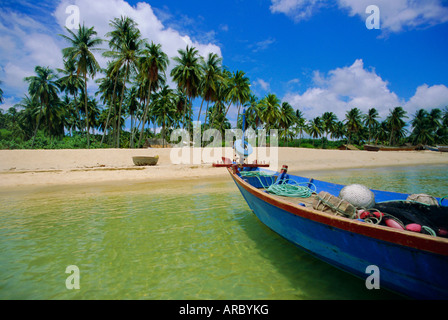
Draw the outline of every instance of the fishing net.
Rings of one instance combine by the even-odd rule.
[[[392,201],[375,204],[375,208],[386,215],[390,215],[399,220],[404,225],[415,223],[422,226],[422,233],[431,234],[448,238],[447,233],[444,231],[448,230],[448,207],[444,207],[436,205],[429,205],[424,203],[408,201]]]

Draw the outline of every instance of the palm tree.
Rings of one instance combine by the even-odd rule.
[[[249,100],[245,103],[246,109],[246,117],[249,129],[249,127],[255,130],[262,124],[262,109],[257,97],[252,94],[249,96]]]
[[[287,129],[293,125],[296,121],[294,110],[291,105],[287,102],[283,102],[281,105],[280,110],[279,127],[283,128],[283,134],[282,134],[286,141],[287,141],[287,135],[288,137]]]
[[[413,129],[409,138],[414,145],[419,143],[424,144],[429,144],[431,140],[431,136],[428,124],[428,112],[423,109],[419,109],[415,114],[413,120],[410,122]]]
[[[42,114],[49,112],[50,105],[58,100],[58,87],[56,81],[56,76],[53,70],[48,67],[35,66],[36,76],[25,77],[25,79],[29,84],[28,91],[32,99],[34,99],[39,102],[40,105],[38,118],[34,133],[31,147],[35,146],[34,145],[35,139],[39,126],[41,119]]]
[[[102,39],[94,37],[98,34],[94,29],[94,27],[88,28],[84,25],[80,25],[76,34],[66,27],[66,29],[70,36],[60,35],[72,45],[62,50],[64,57],[69,60],[73,60],[77,68],[77,72],[78,77],[80,74],[84,76],[84,103],[86,110],[86,115],[87,147],[90,148],[89,124],[89,120],[87,106],[88,106],[87,79],[88,74],[93,78],[100,67],[92,51],[99,50],[95,47],[102,43]]]
[[[448,127],[448,106],[446,106],[443,111],[442,120],[442,124],[444,127]]]
[[[176,98],[172,89],[171,90],[168,86],[164,86],[160,91],[156,93],[153,103],[154,114],[156,117],[158,125],[162,125],[162,135],[163,147],[165,144],[166,128],[167,124],[169,126],[173,122],[176,109],[175,100]]]
[[[67,94],[65,94],[64,98],[61,102],[63,106],[64,112],[64,120],[66,128],[70,135],[71,136],[73,136],[73,130],[77,128],[79,129],[81,127],[80,122],[80,116],[74,103],[74,100],[71,100]]]
[[[132,86],[127,96],[127,107],[129,111],[131,118],[131,129],[130,127],[131,132],[130,137],[130,148],[134,148],[134,116],[137,111],[139,108],[138,93],[138,89],[136,86]]]
[[[80,79],[76,73],[76,68],[74,60],[64,60],[64,69],[58,69],[57,68],[58,72],[65,74],[56,81],[61,91],[66,93],[72,95],[74,99],[74,104],[75,112],[77,112],[79,116],[79,121],[81,121],[80,111],[78,108],[77,96],[80,90],[84,90],[84,82]],[[77,125],[79,129],[81,129],[81,125]]]
[[[211,128],[215,128],[220,131],[220,132],[224,137],[225,133],[225,130],[231,128],[231,125],[229,121],[226,117],[224,117],[225,106],[223,102],[218,100],[215,104],[210,107],[209,112],[209,118],[212,119],[209,124],[210,129]]]
[[[215,126],[218,122],[214,120],[218,116],[218,112],[222,112],[222,119],[228,119],[224,115],[225,111],[226,113],[225,103],[229,103],[228,102],[227,92],[229,91],[230,80],[233,74],[228,70],[224,68],[221,71],[221,77],[218,82],[217,95],[215,103],[218,107],[213,108],[213,112],[209,112],[209,119],[210,124],[209,127],[214,127],[220,130],[223,128],[217,128],[220,126]],[[230,103],[229,106],[230,108]]]
[[[437,132],[437,142],[441,144],[447,144],[448,142],[448,106],[444,108],[443,112],[442,110],[441,121],[441,126]]]
[[[124,85],[124,76],[122,70],[116,70],[116,65],[112,63],[108,63],[108,65],[105,71],[106,77],[95,80],[99,85],[99,90],[96,94],[101,93],[101,100],[104,104],[108,105],[108,110],[106,119],[104,123],[101,127],[103,128],[103,135],[100,144],[101,146],[104,141],[105,136],[109,127],[112,111],[113,109],[115,114],[116,105],[116,101],[115,99],[117,90],[121,92]],[[113,127],[116,127],[115,121]]]
[[[429,112],[428,117],[429,122],[428,124],[432,129],[435,133],[441,126],[442,117],[442,113],[441,109],[437,108],[436,108],[434,109],[433,109]]]
[[[323,126],[321,117],[316,117],[308,123],[308,133],[315,139],[318,139],[322,134],[324,129]],[[314,140],[313,141],[313,146],[314,144]]]
[[[361,130],[362,126],[362,118],[361,111],[357,108],[353,108],[347,112],[346,115],[346,120],[345,127],[346,125],[347,135],[348,139],[347,144],[351,144],[351,138],[353,134],[356,134]]]
[[[232,103],[237,105],[238,110],[238,114],[237,119],[238,119],[240,112],[240,107],[249,100],[250,94],[250,82],[248,77],[246,77],[244,71],[235,71],[229,80],[227,89],[226,94],[226,100],[230,102],[225,114],[224,113],[224,118],[225,118],[229,110]]]
[[[342,139],[345,135],[346,131],[345,124],[341,121],[337,121],[332,132],[331,133],[331,137],[334,139]]]
[[[138,147],[140,147],[147,118],[151,94],[151,90],[159,85],[160,80],[162,80],[161,73],[165,74],[165,72],[168,66],[169,62],[168,56],[163,52],[160,44],[154,44],[152,41],[150,45],[145,42],[145,48],[141,51],[142,55],[139,61],[140,73],[148,83],[148,86],[145,105],[142,122],[142,126],[138,143]]]
[[[271,127],[276,126],[281,114],[279,109],[280,107],[280,101],[275,94],[268,94],[267,96],[260,101],[261,107],[263,109],[262,114],[262,119],[265,124],[265,128],[268,133],[271,128]]]
[[[338,120],[337,116],[332,112],[326,112],[322,115],[322,119],[323,131],[325,132],[326,136],[326,140],[328,140],[328,134],[330,134],[335,130],[335,126]]]
[[[367,114],[363,116],[364,120],[364,125],[368,127],[369,136],[368,141],[371,142],[373,132],[372,132],[374,128],[378,127],[379,123],[378,120],[376,120],[379,116],[378,111],[374,108],[370,108],[372,109],[369,109]]]
[[[300,147],[300,142],[302,138],[306,128],[306,120],[304,117],[303,113],[298,108],[296,111],[296,117],[295,130],[298,135],[299,133],[299,145]]]
[[[27,95],[18,103],[14,107],[24,109],[19,112],[18,117],[18,127],[19,127],[25,141],[26,140],[31,139],[34,135],[37,125],[37,118],[40,113],[40,105],[38,101],[34,99]]]
[[[403,118],[407,118],[406,114],[407,112],[400,106],[394,108],[394,109],[389,112],[391,112],[386,121],[390,129],[390,134],[389,145],[394,145],[396,142],[396,136],[401,137],[403,137],[404,133],[404,128],[406,124],[403,119]]]
[[[205,100],[207,103],[206,116],[209,105],[209,102],[217,100],[219,82],[222,78],[221,73],[221,67],[222,59],[217,54],[213,53],[209,53],[206,61],[202,60],[201,63],[202,72],[203,76],[200,83],[200,92],[203,98],[201,104],[198,116],[198,122],[200,119],[203,103]],[[205,124],[207,119],[204,120]]]
[[[196,48],[187,46],[186,50],[178,49],[179,56],[174,57],[173,60],[178,63],[171,72],[171,76],[176,83],[179,89],[182,90],[189,99],[189,106],[192,106],[192,99],[197,97],[199,92],[200,84],[202,77],[202,70],[200,66],[200,57]],[[185,121],[183,125],[189,124],[190,114],[191,111],[183,109],[183,113]],[[187,107],[186,103],[183,107]]]
[[[114,58],[115,70],[121,69],[123,66],[125,69],[124,80],[124,84],[122,88],[119,106],[118,119],[120,119],[124,96],[126,83],[131,72],[137,72],[137,65],[139,50],[143,43],[141,37],[140,31],[137,27],[137,25],[131,18],[122,16],[121,18],[114,18],[109,25],[115,29],[105,35],[110,37],[109,46],[112,50],[105,53],[105,56]],[[117,129],[116,147],[119,148],[120,140],[120,133],[121,129]]]

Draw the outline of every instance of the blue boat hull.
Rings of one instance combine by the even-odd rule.
[[[365,270],[370,266],[378,266],[380,273],[380,286],[406,296],[418,299],[448,299],[448,241],[442,239],[441,245],[429,236],[413,235],[406,232],[384,227],[370,225],[345,218],[316,213],[311,210],[283,202],[250,185],[229,170],[240,191],[250,207],[261,222],[286,239],[309,252],[322,260],[363,279],[367,279],[370,273]]]

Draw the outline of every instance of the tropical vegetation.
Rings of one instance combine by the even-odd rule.
[[[377,109],[373,107],[364,114],[358,107],[347,110],[344,118],[339,119],[334,112],[328,111],[311,119],[305,119],[301,106],[294,106],[271,93],[259,99],[251,89],[249,78],[243,70],[230,71],[222,63],[222,59],[213,52],[202,58],[197,48],[191,46],[178,50],[178,56],[168,57],[160,44],[143,39],[137,24],[130,17],[121,17],[110,20],[110,31],[102,37],[91,27],[80,25],[77,30],[66,29],[66,34],[61,35],[68,45],[63,50],[63,68],[55,70],[47,66],[36,66],[34,75],[23,79],[28,85],[28,91],[20,102],[6,110],[0,109],[0,149],[29,148],[139,148],[145,145],[148,138],[162,138],[163,143],[168,142],[172,130],[179,128],[193,129],[193,121],[201,121],[203,129],[214,128],[223,132],[231,127],[228,117],[230,111],[237,116],[237,127],[242,128],[243,113],[245,109],[245,128],[260,129],[278,129],[280,145],[298,147],[313,147],[334,148],[344,144],[362,145],[368,143],[391,145],[414,144],[431,145],[448,144],[448,107],[429,110],[423,106],[412,116],[400,106],[391,109],[385,119],[381,120]],[[97,90],[92,94],[88,89],[89,80],[96,82]],[[102,56],[107,59],[107,65],[103,70],[97,60]],[[4,103],[4,92],[0,87],[0,103]],[[99,49],[102,42],[107,43],[109,49]],[[168,85],[169,79],[175,84],[174,89]],[[172,71],[167,74],[169,65]]]

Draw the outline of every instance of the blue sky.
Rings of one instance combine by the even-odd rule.
[[[215,52],[223,57],[223,63],[230,71],[243,70],[250,79],[253,92],[260,98],[272,92],[283,101],[287,101],[296,109],[301,109],[308,120],[327,111],[334,111],[341,121],[346,112],[354,106],[365,112],[374,106],[384,118],[393,107],[400,105],[412,116],[419,107],[428,109],[448,106],[448,1],[440,0],[411,1],[407,0],[222,0],[204,1],[159,0],[141,1],[108,0],[14,1],[2,1],[0,12],[0,78],[5,99],[2,109],[6,109],[21,100],[27,87],[22,78],[33,74],[34,66],[45,65],[55,69],[62,66],[61,49],[67,45],[58,34],[64,32],[63,27],[68,16],[65,10],[68,5],[77,5],[80,10],[80,19],[90,26],[94,25],[101,38],[109,30],[108,21],[121,15],[129,15],[137,21],[144,36],[161,44],[170,57],[175,56],[178,49],[183,48],[188,44],[196,46],[204,57],[209,52]],[[365,13],[366,7],[373,4],[378,6],[380,14],[380,29],[367,30],[365,21],[370,14]],[[230,119],[235,121],[236,109],[229,112]],[[105,64],[105,59],[99,56],[100,63]],[[199,108],[200,100],[194,106]]]

